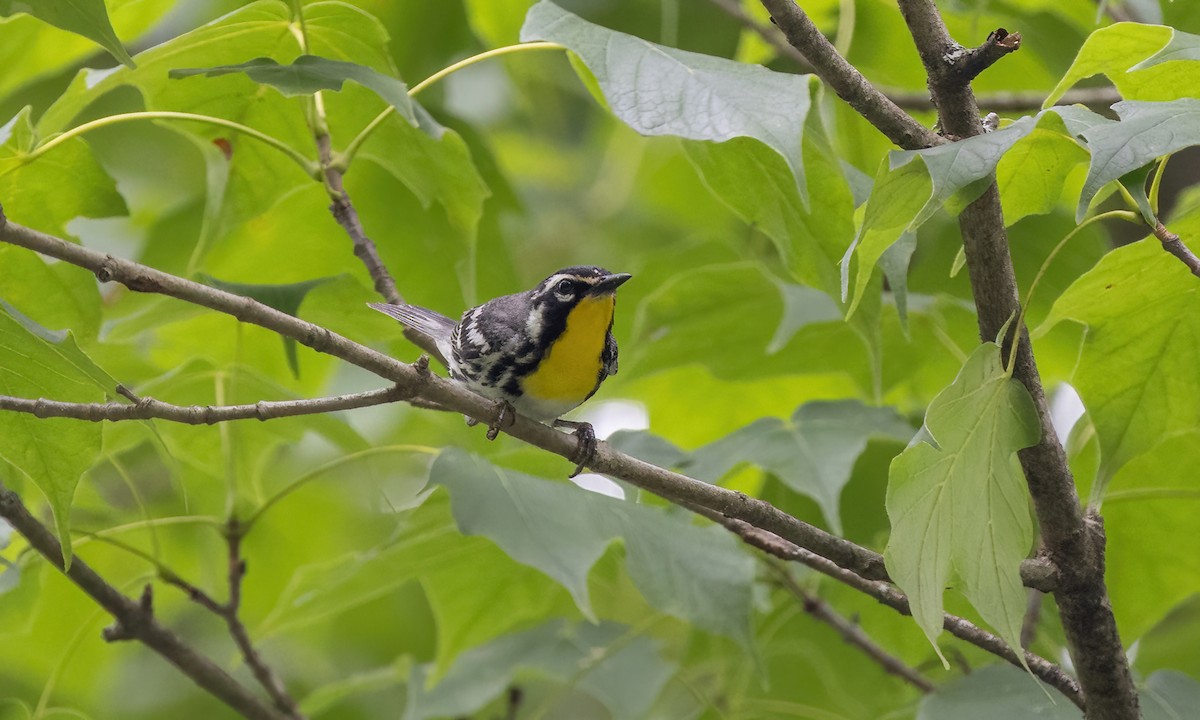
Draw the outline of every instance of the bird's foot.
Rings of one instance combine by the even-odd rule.
[[[516,413],[512,404],[505,400],[496,400],[497,414],[494,420],[489,424],[486,436],[489,441],[494,441],[498,435],[502,426],[506,425],[510,426],[516,421]]]
[[[594,459],[597,448],[597,440],[594,429],[591,424],[586,422],[570,421],[558,419],[553,422],[554,427],[574,428],[574,435],[578,441],[576,453],[573,459],[576,463],[576,467],[569,477],[572,478],[580,474]]]

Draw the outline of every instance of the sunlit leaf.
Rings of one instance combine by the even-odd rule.
[[[42,419],[26,413],[0,412],[0,458],[39,487],[47,498],[53,511],[66,562],[71,562],[70,509],[79,479],[98,459],[101,447],[101,429],[99,424],[64,418]],[[116,382],[105,382],[106,375],[81,351],[68,333],[52,333],[38,326],[3,302],[0,311],[0,394],[28,398],[43,398],[71,402],[103,402],[106,398],[106,388],[115,389]]]
[[[1089,326],[1071,381],[1086,405],[1100,438],[1102,483],[1132,458],[1151,448],[1170,434],[1200,426],[1200,390],[1192,370],[1200,360],[1200,283],[1179,260],[1165,252],[1154,238],[1113,250],[1058,297],[1043,327],[1048,329],[1061,320],[1072,320]],[[1200,215],[1193,214],[1189,219],[1172,222],[1173,229],[1194,246],[1200,224]]]
[[[805,118],[810,106],[808,77],[772,72],[764,68],[663,46],[592,24],[546,0],[531,8],[521,32],[521,41],[546,40],[563,44],[577,54],[595,77],[613,114],[644,135],[674,135],[690,139],[720,142],[737,137],[751,137],[767,145],[784,158],[791,171],[802,202],[807,203],[808,192],[801,150]]]
[[[955,381],[933,400],[927,411],[924,430],[932,441],[917,441],[897,457],[891,466],[886,505],[893,529],[884,555],[891,577],[910,598],[913,617],[933,644],[943,628],[943,591],[952,580],[982,616],[1013,647],[1017,647],[1026,601],[1018,566],[1031,550],[1033,536],[1025,484],[1015,457],[1016,451],[1035,444],[1039,436],[1038,415],[1026,388],[1003,372],[1000,346],[986,342],[970,355]]]
[[[28,13],[51,25],[80,35],[92,40],[107,50],[115,59],[128,66],[133,66],[133,61],[117,36],[110,22],[104,0],[37,0],[31,3],[20,0],[0,0],[0,16],[7,16],[17,13]]]
[[[1104,74],[1112,81],[1123,98],[1130,100],[1170,100],[1196,96],[1200,89],[1200,75],[1190,62],[1167,62],[1186,58],[1186,52],[1180,57],[1174,57],[1175,51],[1189,45],[1194,37],[1186,35],[1177,43],[1174,39],[1180,32],[1169,27],[1128,22],[1121,22],[1096,30],[1086,40],[1071,66],[1044,102],[1044,107],[1052,105],[1069,89],[1081,80],[1097,74]],[[1162,55],[1169,50],[1172,57]],[[1145,62],[1157,57],[1157,61]]]
[[[1200,430],[1193,430],[1164,440],[1122,467],[1113,478],[1103,507],[1106,532],[1111,543],[1107,547],[1106,574],[1110,579],[1114,613],[1123,636],[1133,639],[1141,637],[1179,603],[1200,591],[1200,559],[1189,544],[1173,540],[1188,532],[1200,507],[1200,489],[1196,485],[1194,473],[1187,471],[1200,458]]]

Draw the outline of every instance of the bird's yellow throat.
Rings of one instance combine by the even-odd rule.
[[[598,384],[602,353],[608,329],[612,321],[616,296],[609,294],[600,296],[583,298],[569,313],[565,329],[551,347],[549,352],[532,374],[523,380],[524,391],[538,399],[571,402],[581,402],[593,392]]]

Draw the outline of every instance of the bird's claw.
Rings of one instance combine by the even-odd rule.
[[[511,404],[505,400],[498,400],[496,404],[498,408],[495,420],[489,424],[486,436],[489,441],[494,441],[498,435],[502,426],[506,424],[510,426],[515,422],[515,410]]]
[[[576,462],[576,467],[568,478],[573,478],[582,473],[586,466],[593,462],[597,449],[597,439],[594,429],[590,423],[558,420],[553,424],[557,427],[567,427],[574,428],[574,435],[577,439],[577,447],[575,455],[572,459]]]

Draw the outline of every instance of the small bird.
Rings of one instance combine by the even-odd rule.
[[[618,372],[618,348],[612,332],[617,288],[632,277],[627,273],[612,273],[595,266],[574,266],[556,271],[531,290],[497,298],[466,311],[458,322],[435,311],[411,305],[371,303],[372,308],[392,317],[408,328],[429,336],[446,360],[451,377],[478,394],[501,403],[499,416],[487,434],[493,440],[508,410],[554,426],[574,428],[580,446],[574,477],[594,455],[596,441],[594,431],[589,423],[562,420],[560,416],[579,406],[594,394],[605,378]]]

